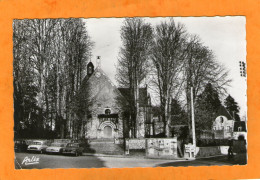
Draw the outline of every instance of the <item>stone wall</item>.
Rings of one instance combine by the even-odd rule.
[[[97,68],[88,81],[90,89],[90,99],[92,99],[92,105],[90,108],[91,116],[86,119],[88,123],[85,127],[85,137],[92,139],[97,138],[103,138],[103,130],[105,126],[111,127],[112,131],[112,138],[119,138],[123,137],[123,125],[120,108],[118,107],[117,98],[120,93],[116,87],[102,70]],[[107,109],[110,110],[110,115],[118,115],[118,121],[114,122],[110,119],[100,121],[98,117],[100,115],[104,115]],[[96,74],[99,73],[99,75]]]
[[[127,149],[131,150],[132,149],[145,149],[146,147],[146,139],[126,139],[126,145]]]
[[[147,157],[156,158],[162,158],[173,159],[178,157],[177,152],[177,137],[173,137],[175,138],[152,138],[146,139],[146,155]]]

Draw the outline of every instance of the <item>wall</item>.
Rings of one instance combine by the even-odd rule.
[[[123,137],[123,124],[120,112],[120,108],[118,106],[117,102],[117,98],[120,93],[117,88],[106,75],[102,70],[97,68],[88,81],[91,91],[92,106],[90,108],[91,113],[92,117],[87,120],[88,123],[85,127],[85,133],[86,131],[85,137],[90,138],[102,138],[103,134],[103,128],[99,129],[100,128],[100,124],[98,116],[100,114],[105,114],[105,110],[108,109],[111,111],[111,114],[118,114],[118,123],[114,124],[117,127],[115,128],[114,129],[113,125],[109,126],[112,128],[112,137],[114,138],[118,138]],[[97,76],[97,72],[101,73],[99,74],[101,75]],[[115,131],[116,128],[119,130]]]
[[[229,120],[224,116],[218,116],[213,123],[213,131],[215,135],[215,139],[227,139],[232,137],[233,136],[232,131],[233,133],[234,124],[234,120]]]
[[[218,146],[214,146],[210,147],[199,147],[197,150],[196,148],[197,153],[196,151],[196,157],[208,157],[212,156],[221,155],[221,148]]]
[[[146,139],[142,138],[144,139],[126,139],[126,149],[130,149],[128,150],[135,149],[145,149],[146,147]]]
[[[146,139],[146,155],[147,157],[156,158],[162,158],[173,159],[178,157],[177,154],[177,137],[173,137],[175,138],[152,138]]]

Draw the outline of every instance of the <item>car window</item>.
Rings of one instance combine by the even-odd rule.
[[[66,146],[68,147],[79,147],[79,144],[75,144],[71,143]]]

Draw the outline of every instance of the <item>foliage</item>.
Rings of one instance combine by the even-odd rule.
[[[221,102],[220,102],[218,93],[213,87],[210,83],[208,84],[207,84],[204,90],[198,97],[197,102],[195,108],[195,122],[196,130],[211,130],[212,128],[213,122],[215,119],[217,115],[216,115],[218,110],[221,105]]]
[[[14,128],[17,133],[21,131],[31,132],[33,135],[37,132],[42,132],[42,136],[52,131],[56,132],[58,137],[65,136],[69,131],[66,127],[70,112],[70,105],[76,92],[79,88],[85,74],[86,64],[91,51],[92,43],[86,31],[84,22],[80,19],[27,19],[23,20],[14,20],[13,25],[13,39],[14,45],[13,49],[14,65],[14,118],[15,124]]]
[[[240,121],[240,118],[238,114],[239,112],[239,107],[237,103],[231,95],[228,95],[224,102],[225,108],[227,109],[231,116],[233,116],[236,121]]]

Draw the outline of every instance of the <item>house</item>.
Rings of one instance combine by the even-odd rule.
[[[233,138],[237,140],[240,139],[248,140],[247,139],[247,132],[246,125],[246,121],[238,121],[234,122]]]
[[[219,109],[218,108],[217,116],[213,124],[212,130],[214,135],[214,139],[227,139],[231,138],[236,139],[241,135],[242,137],[243,135],[246,140],[246,122],[244,121],[235,121],[225,108],[225,107],[221,105]]]

